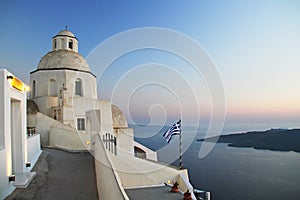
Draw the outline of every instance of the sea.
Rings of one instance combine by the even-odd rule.
[[[300,200],[300,153],[292,152],[285,152],[265,150],[258,150],[251,148],[245,148],[229,147],[225,144],[219,143],[215,144],[211,151],[203,158],[199,157],[199,151],[203,143],[196,140],[206,137],[207,126],[202,127],[182,126],[183,162],[183,166],[188,169],[190,181],[195,188],[211,192],[211,199],[216,200],[270,200],[277,199]],[[135,136],[135,140],[157,152],[159,161],[161,161],[175,166],[179,166],[179,136],[176,136],[168,145],[162,136],[169,126],[139,125],[130,125],[134,130]],[[253,124],[245,124],[225,125],[222,134],[238,133],[256,130],[266,130],[270,128],[282,128],[275,125]],[[283,128],[295,128],[298,124]]]

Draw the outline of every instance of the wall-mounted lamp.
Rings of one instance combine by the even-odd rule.
[[[11,182],[15,181],[15,175],[10,175],[9,178],[9,182]]]
[[[26,164],[26,168],[31,167],[31,162],[27,162]]]
[[[8,75],[7,78],[8,81],[11,86],[16,89],[23,92],[25,89],[26,85],[21,81],[15,77],[11,75]]]

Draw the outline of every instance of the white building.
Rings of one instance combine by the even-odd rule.
[[[27,135],[26,124],[27,120],[26,113],[26,96],[25,84],[5,69],[1,69],[0,74],[0,150],[0,199],[3,199],[7,196],[17,187],[26,187],[35,175],[35,173],[30,171],[37,160],[41,152],[40,147],[40,138],[38,134],[28,133]]]
[[[96,76],[91,72],[88,64],[84,58],[78,53],[78,41],[74,34],[67,30],[63,30],[52,38],[52,50],[42,57],[36,70],[30,73],[30,81],[31,89],[30,98],[36,103],[39,108],[40,112],[52,118],[70,126],[80,131],[85,131],[85,111],[92,109],[96,99],[97,99]]]
[[[156,160],[157,158],[156,153],[140,144],[134,142],[133,130],[129,128],[125,117],[118,107],[111,104],[111,102],[97,99],[97,92],[96,77],[90,70],[88,63],[78,52],[78,40],[73,33],[68,30],[62,30],[57,35],[52,38],[52,50],[42,57],[36,69],[30,73],[30,83],[31,89],[30,96],[31,104],[35,103],[38,108],[39,112],[28,117],[28,126],[35,128],[41,135],[42,145],[49,146],[71,150],[83,150],[92,148],[91,143],[93,139],[86,133],[87,125],[87,118],[92,116],[93,119],[97,119],[100,131],[107,133],[105,137],[113,138],[119,141],[118,146],[122,151],[133,155],[135,151],[142,152],[145,157]],[[95,111],[90,113],[86,116],[88,111]]]

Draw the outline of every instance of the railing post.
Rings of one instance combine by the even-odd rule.
[[[206,192],[206,200],[210,200],[210,192]]]
[[[114,138],[114,143],[115,155],[117,155],[117,140],[115,136]]]

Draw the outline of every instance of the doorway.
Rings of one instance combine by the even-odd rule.
[[[12,174],[18,173],[22,173],[23,171],[23,161],[22,146],[23,148],[22,139],[22,118],[21,103],[20,101],[15,99],[11,99],[11,113],[10,111],[11,117],[10,123],[11,125],[11,152],[12,170]]]

